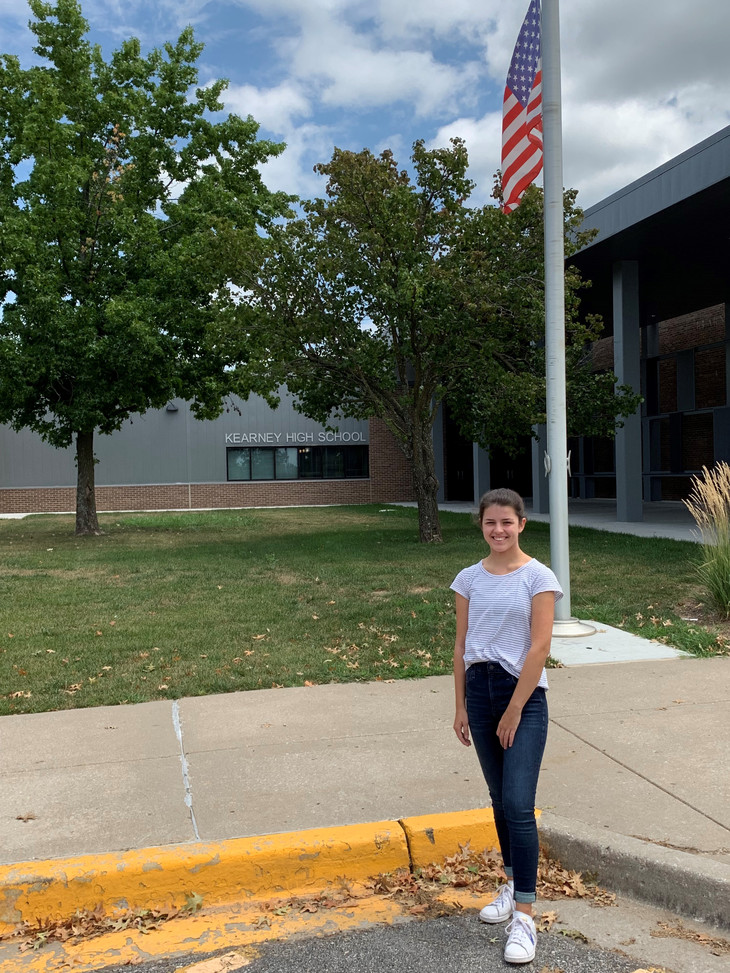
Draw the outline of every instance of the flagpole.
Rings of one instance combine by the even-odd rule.
[[[564,231],[559,0],[542,0],[541,25],[544,211],[547,452],[544,458],[549,487],[551,566],[563,589],[564,597],[557,601],[553,637],[577,636],[594,632],[594,628],[572,617],[571,610],[568,515],[568,477],[565,338]]]

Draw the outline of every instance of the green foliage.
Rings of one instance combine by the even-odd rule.
[[[191,400],[198,416],[216,416],[231,382],[227,369],[242,354],[223,340],[237,301],[230,284],[241,251],[257,250],[260,230],[287,211],[288,199],[265,189],[258,166],[284,146],[257,140],[256,121],[232,116],[216,120],[225,81],[197,89],[197,61],[203,49],[187,27],[176,41],[144,55],[136,38],[125,41],[107,62],[85,38],[87,26],[77,0],[30,1],[39,64],[24,70],[11,54],[0,58],[0,421],[33,429],[55,446],[67,446],[78,432],[112,433],[128,417],[179,396]]]
[[[305,413],[325,422],[330,412],[362,418],[376,416],[384,421],[413,465],[423,540],[438,539],[431,429],[443,399],[465,434],[486,447],[493,445],[509,450],[545,416],[543,193],[530,188],[519,208],[510,216],[494,205],[471,209],[467,204],[473,185],[467,176],[468,160],[464,142],[455,138],[447,149],[428,150],[418,141],[412,153],[413,179],[399,167],[391,154],[336,150],[330,162],[316,168],[328,178],[326,197],[304,204],[304,216],[272,230],[271,247],[261,270],[252,272],[249,285],[259,302],[259,320],[246,319],[247,333],[259,336],[261,364],[277,383],[286,383]],[[615,388],[615,377],[592,375],[586,347],[601,331],[597,321],[581,322],[578,313],[578,295],[583,283],[574,267],[566,270],[567,361],[576,431],[612,433],[619,413],[634,411],[639,399]],[[566,249],[571,254],[591,237],[580,229],[582,216],[572,191],[565,194]]]
[[[487,449],[495,445],[512,454],[536,424],[546,422],[543,193],[533,185],[525,193],[519,207],[508,216],[492,205],[472,212],[465,233],[446,259],[455,263],[454,276],[462,304],[469,312],[464,327],[470,326],[474,352],[462,366],[449,398],[450,410],[466,435]],[[591,283],[583,280],[575,267],[565,265],[565,359],[569,435],[612,435],[621,417],[633,414],[642,400],[627,386],[617,386],[614,374],[593,372],[589,345],[602,334],[602,321],[594,316],[580,317],[580,292]],[[583,215],[576,203],[576,190],[567,190],[564,195],[565,251],[568,257],[591,241],[596,232],[581,230]],[[494,195],[499,200],[500,192],[498,184]]]

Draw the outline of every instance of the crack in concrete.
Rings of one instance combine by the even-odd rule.
[[[730,827],[700,809],[643,774],[639,771],[625,763],[581,736],[573,730],[551,717],[551,722],[610,760],[689,808],[726,831],[730,832]]]
[[[193,806],[192,791],[189,777],[187,760],[183,741],[182,728],[178,700],[172,702],[172,717],[174,730],[179,743],[180,751],[180,757],[184,789],[185,793],[184,802],[188,809],[194,834],[196,840],[200,841],[200,835],[198,830],[196,818]]]

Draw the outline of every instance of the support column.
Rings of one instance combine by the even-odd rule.
[[[532,430],[537,433],[538,439],[533,438],[531,443],[532,455],[532,485],[533,489],[532,504],[533,513],[549,514],[549,484],[544,465],[544,458],[547,447],[547,428],[545,424],[539,424]]]
[[[639,314],[639,294],[638,261],[619,261],[614,264],[613,273],[614,370],[619,383],[631,386],[635,392],[640,392],[640,368],[641,338]],[[634,522],[643,520],[642,489],[641,417],[638,411],[633,415],[625,418],[623,427],[617,430],[615,444],[616,470],[617,521]]]

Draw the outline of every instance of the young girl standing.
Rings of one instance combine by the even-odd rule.
[[[480,911],[480,920],[491,924],[511,919],[503,958],[510,964],[528,963],[535,958],[536,929],[531,915],[535,900],[539,847],[534,808],[539,770],[546,741],[548,720],[545,663],[549,655],[555,603],[563,594],[553,571],[521,550],[519,540],[526,523],[522,498],[512,490],[501,489],[488,492],[480,500],[479,523],[490,553],[485,558],[460,572],[450,587],[456,592],[456,637],[454,655],[456,711],[454,729],[461,744],[470,747],[472,738],[490,794],[507,883],[501,887],[495,900]]]

